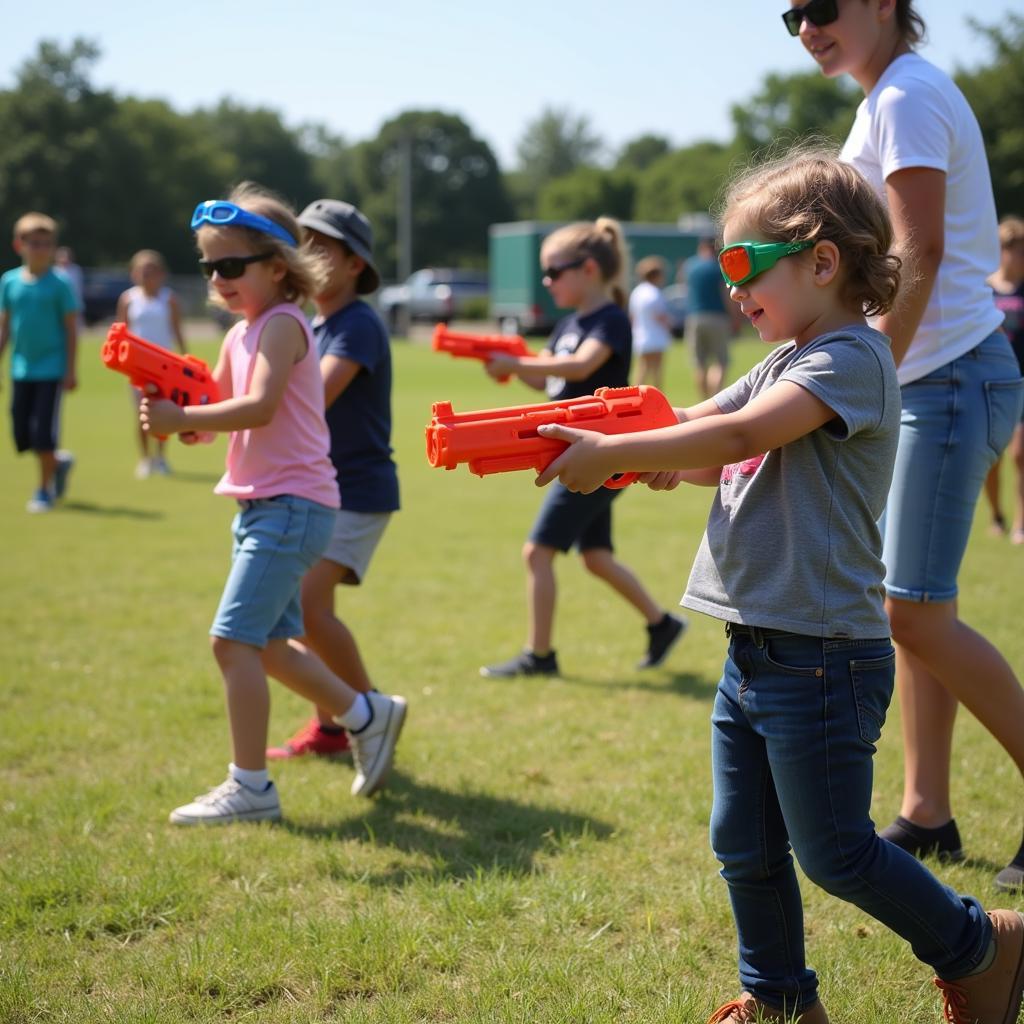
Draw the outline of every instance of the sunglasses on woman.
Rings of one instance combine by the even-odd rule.
[[[806,4],[793,7],[781,15],[790,35],[796,37],[799,33],[802,22],[805,18],[814,26],[821,27],[828,25],[836,21],[839,17],[837,0],[810,0]]]
[[[568,270],[577,268],[583,265],[588,257],[584,256],[569,262],[555,266],[553,265],[542,268],[542,274],[544,279],[550,282],[554,282],[558,280],[561,275]]]
[[[202,273],[207,279],[211,279],[215,271],[222,279],[229,280],[241,278],[246,272],[247,267],[251,264],[272,258],[276,254],[269,252],[245,256],[234,256],[213,260],[199,259],[198,264]]]
[[[733,287],[741,285],[771,268],[783,257],[797,253],[813,246],[815,242],[809,241],[763,243],[741,242],[723,248],[719,254],[718,261],[723,278],[728,286]]]

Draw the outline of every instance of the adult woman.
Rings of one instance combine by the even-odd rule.
[[[884,523],[887,606],[897,650],[897,687],[903,711],[904,791],[900,817],[880,834],[917,855],[934,852],[956,859],[963,856],[951,808],[949,782],[953,726],[959,701],[964,703],[1000,742],[1024,773],[1024,692],[1007,662],[989,642],[958,619],[956,581],[977,501],[987,470],[1009,439],[1020,414],[1022,382],[986,279],[998,263],[997,222],[983,143],[975,117],[951,79],[913,51],[925,28],[911,0],[813,0],[782,15],[792,35],[797,35],[827,77],[849,74],[866,93],[842,153],[869,179],[888,204],[898,249],[913,257],[913,272],[897,308],[879,319],[877,327],[890,337],[899,372],[903,410],[898,457]],[[1024,844],[996,882],[1007,889],[1024,885]]]

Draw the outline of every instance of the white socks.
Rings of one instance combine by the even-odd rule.
[[[229,763],[229,776],[242,785],[256,792],[264,792],[269,784],[269,773],[266,768],[259,770],[250,770],[240,768],[233,763]]]
[[[358,692],[356,698],[349,709],[343,714],[333,716],[333,720],[350,732],[357,733],[366,727],[372,719],[372,711],[366,695]]]

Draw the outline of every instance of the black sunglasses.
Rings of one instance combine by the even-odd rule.
[[[802,22],[806,18],[813,26],[820,27],[828,25],[836,21],[839,17],[837,0],[810,0],[805,5],[793,7],[785,12],[781,16],[791,36],[798,36]]]
[[[583,265],[589,257],[584,256],[558,266],[550,266],[542,268],[543,277],[550,282],[556,282],[565,271],[577,268]]]
[[[247,266],[253,263],[268,260],[276,254],[271,251],[247,256],[234,256],[213,260],[200,259],[198,263],[201,271],[207,279],[211,279],[215,271],[222,279],[231,280],[240,278],[245,274]]]

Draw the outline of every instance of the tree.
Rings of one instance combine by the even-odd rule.
[[[603,141],[591,128],[588,118],[583,115],[576,115],[566,108],[547,107],[536,120],[528,124],[517,146],[517,154],[521,172],[529,192],[536,196],[545,183],[568,174],[580,167],[594,166],[604,147]]]
[[[658,159],[668,154],[671,150],[671,145],[665,137],[655,134],[647,133],[628,142],[621,148],[616,161],[616,167],[638,171],[643,171]]]
[[[404,112],[383,125],[375,139],[353,146],[352,155],[356,187],[362,208],[374,225],[376,235],[375,252],[383,276],[394,276],[397,265],[397,209],[401,162],[407,152],[410,158],[413,207],[413,252],[416,265],[451,265],[482,266],[486,260],[489,224],[507,219],[510,210],[496,159],[488,144],[475,136],[461,117],[434,110]]]
[[[955,78],[977,116],[985,143],[999,215],[1024,215],[1024,122],[1021,115],[1024,110],[1024,16],[1007,12],[1003,25],[986,27],[971,19],[971,27],[989,38],[994,54],[993,62],[976,70],[959,72]]]
[[[675,222],[684,213],[709,212],[714,205],[735,161],[736,153],[733,147],[708,141],[693,144],[670,153],[656,161],[639,176],[634,205],[634,217],[639,220],[657,222]]]
[[[537,202],[538,219],[556,221],[592,220],[601,215],[609,215],[626,221],[633,216],[633,202],[636,185],[633,175],[619,170],[612,171],[590,167],[581,167],[572,172],[549,182],[542,187]]]
[[[823,138],[838,145],[846,136],[862,96],[858,89],[844,79],[829,79],[815,71],[784,75],[772,73],[766,76],[762,89],[742,105],[732,105],[731,114],[735,129],[735,142],[739,151],[749,153],[777,143],[789,144],[809,136]]]

